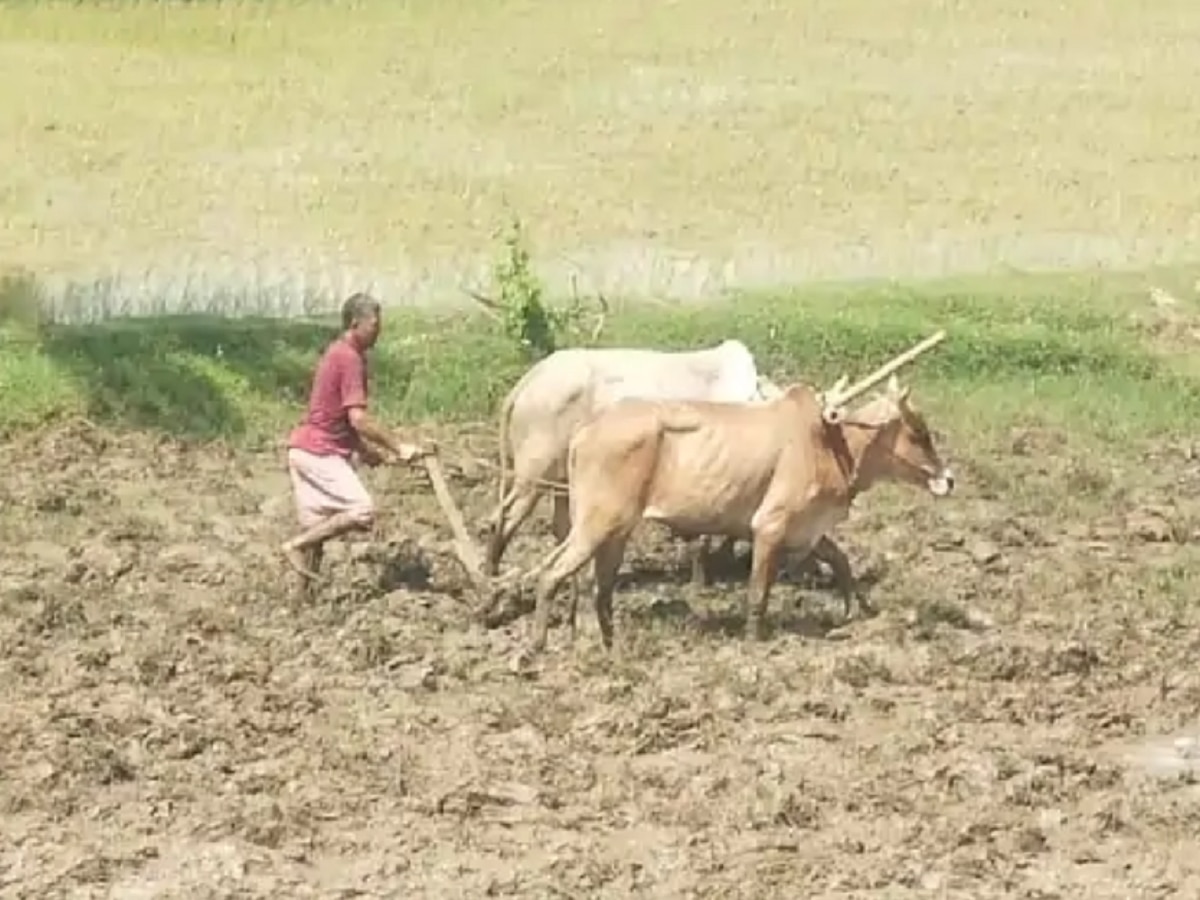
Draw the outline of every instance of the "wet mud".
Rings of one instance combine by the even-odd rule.
[[[573,646],[559,626],[533,672],[509,665],[526,636],[528,617],[492,630],[479,625],[441,513],[420,473],[376,470],[365,475],[383,510],[376,534],[329,549],[326,585],[311,599],[298,598],[275,548],[294,526],[282,454],[245,455],[68,424],[6,446],[0,486],[0,679],[5,687],[0,729],[0,895],[11,897],[609,897],[614,898],[903,897],[1110,898],[1200,896],[1200,755],[1192,738],[1200,714],[1199,617],[1187,574],[1198,566],[1200,465],[1185,448],[1147,448],[1138,481],[1084,515],[1068,504],[1030,502],[1030,483],[1098,490],[1065,444],[987,464],[963,460],[961,494],[942,503],[895,488],[868,496],[839,535],[880,614],[844,624],[826,575],[786,577],[771,601],[773,633],[760,643],[740,636],[743,574],[694,589],[680,546],[646,528],[631,551],[616,602],[617,648],[605,655],[586,598]],[[472,468],[452,486],[477,529],[495,497],[490,471]],[[514,544],[505,563],[528,566],[550,548],[547,503]]]

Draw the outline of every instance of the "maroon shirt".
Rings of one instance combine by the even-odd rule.
[[[367,403],[368,376],[365,355],[344,335],[329,345],[318,363],[314,374],[307,412],[301,423],[289,435],[288,446],[321,456],[334,454],[347,458],[360,446],[358,435],[349,423],[349,411],[353,406],[365,407]]]

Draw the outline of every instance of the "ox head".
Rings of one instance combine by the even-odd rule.
[[[834,426],[842,422],[845,417],[844,401],[842,398],[846,391],[849,380],[849,376],[843,375],[830,389],[821,395],[820,400],[822,407],[822,418],[827,425]]]
[[[934,445],[931,433],[924,416],[910,401],[910,388],[901,386],[892,374],[884,392],[855,412],[851,419],[877,429],[875,459],[872,466],[875,476],[925,487],[936,497],[945,497],[953,491],[955,480],[951,469],[944,464]]]

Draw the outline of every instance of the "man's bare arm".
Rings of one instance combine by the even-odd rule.
[[[363,440],[382,446],[406,462],[411,460],[422,454],[422,448],[404,442],[380,424],[362,407],[352,407],[349,412],[349,420],[351,425]]]

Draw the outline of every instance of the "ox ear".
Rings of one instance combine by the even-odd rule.
[[[894,374],[889,377],[887,385],[887,393],[889,397],[899,405],[905,404],[910,394],[910,386],[900,387],[897,376]]]

